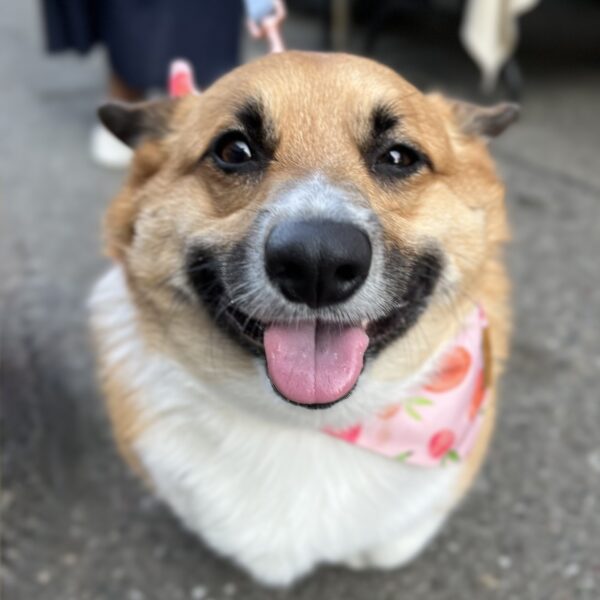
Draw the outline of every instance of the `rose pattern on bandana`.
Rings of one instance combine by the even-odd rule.
[[[485,374],[485,335],[487,320],[482,309],[478,307],[468,317],[463,328],[443,355],[434,376],[423,388],[404,398],[398,398],[383,410],[364,421],[342,431],[325,430],[328,434],[350,443],[408,464],[427,467],[443,466],[464,460],[469,454],[473,447],[482,424],[488,392]]]

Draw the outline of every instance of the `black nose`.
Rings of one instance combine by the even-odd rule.
[[[311,221],[284,222],[276,226],[271,232],[266,242],[265,257],[267,274],[273,283],[292,302],[303,303],[312,308],[322,307],[344,301],[360,288],[366,279],[370,268],[372,252],[368,236],[356,226],[350,224],[326,220],[309,220]]]

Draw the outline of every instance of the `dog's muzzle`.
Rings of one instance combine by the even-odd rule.
[[[332,185],[319,176],[279,190],[257,215],[244,237],[226,251],[197,249],[188,259],[188,273],[193,287],[219,323],[256,354],[264,356],[268,375],[276,391],[289,402],[308,408],[326,408],[347,397],[357,385],[368,352],[372,355],[403,333],[416,321],[435,285],[441,266],[436,253],[408,254],[384,243],[383,230],[377,216],[359,194]]]

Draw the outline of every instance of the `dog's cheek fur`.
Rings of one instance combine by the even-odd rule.
[[[139,190],[159,172],[160,168],[166,157],[166,150],[160,141],[145,142],[136,152],[128,179],[124,188],[112,201],[107,211],[104,222],[104,228],[105,250],[108,256],[118,261],[122,261],[126,251],[132,242],[135,231],[135,223],[142,205]]]
[[[199,243],[207,243],[226,254],[223,223],[227,220],[230,231],[243,230],[247,225],[239,215],[224,219],[215,218],[203,198],[202,190],[196,189],[192,196],[180,186],[176,189],[157,182],[152,198],[159,192],[160,201],[153,200],[143,201],[135,222],[136,231],[123,261],[130,293],[137,309],[137,321],[143,337],[152,348],[182,364],[200,381],[212,382],[256,374],[255,366],[250,355],[221,331],[204,308],[190,286],[186,267],[189,254]]]
[[[385,199],[379,211],[387,232],[401,246],[425,249],[429,246],[437,248],[444,257],[445,268],[442,277],[442,287],[447,294],[469,293],[475,287],[487,261],[498,256],[501,245],[507,240],[507,228],[503,200],[504,190],[495,173],[487,149],[477,141],[471,141],[462,147],[454,146],[451,153],[455,157],[445,165],[445,172],[427,176],[428,184],[416,189],[406,208],[401,208],[404,200],[400,199],[400,208],[395,207],[393,198]]]
[[[373,363],[372,375],[381,381],[398,377],[398,365],[407,364],[407,373],[415,370],[424,359],[422,337],[433,343],[448,336],[448,315],[457,316],[476,299],[485,307],[490,323],[490,332],[494,354],[494,377],[500,376],[507,353],[510,317],[507,306],[509,287],[502,261],[502,246],[509,236],[504,205],[504,188],[497,176],[486,145],[478,139],[464,137],[450,124],[448,128],[446,155],[442,166],[434,175],[418,174],[410,192],[385,189],[371,195],[372,205],[384,226],[388,238],[396,246],[408,252],[422,252],[428,249],[437,249],[443,268],[427,312],[419,320],[418,327],[403,339],[387,348]],[[476,474],[484,452],[481,448],[479,459],[470,460],[462,491]],[[490,417],[490,433],[493,421]]]

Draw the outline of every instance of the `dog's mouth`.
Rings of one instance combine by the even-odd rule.
[[[324,322],[319,320],[288,324],[278,323],[265,323],[251,318],[235,306],[229,305],[224,315],[239,335],[259,353],[265,357],[268,376],[275,390],[286,400],[295,404],[313,408],[327,408],[348,396],[356,385],[363,368],[367,351],[374,352],[385,340],[389,333],[392,322],[400,320],[400,311],[383,319],[357,325]]]
[[[349,396],[356,386],[366,361],[404,333],[415,323],[433,289],[437,275],[438,263],[429,259],[411,277],[412,283],[395,308],[382,318],[358,323],[334,323],[316,319],[290,323],[269,322],[254,318],[229,298],[213,257],[195,255],[194,266],[189,269],[192,285],[217,324],[246,349],[265,360],[267,374],[275,391],[286,401],[307,408],[328,408]]]

